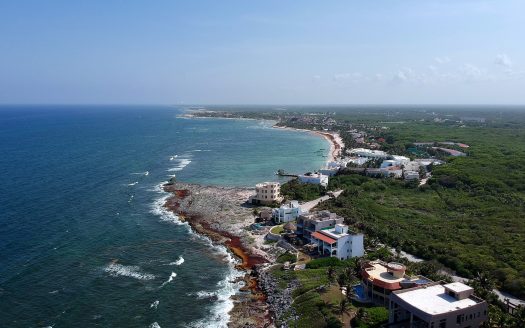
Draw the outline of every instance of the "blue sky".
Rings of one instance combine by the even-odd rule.
[[[139,104],[470,104],[525,104],[525,0],[476,1],[464,0],[418,1],[245,1],[158,1],[112,0],[68,1],[17,0],[0,2],[0,103]]]

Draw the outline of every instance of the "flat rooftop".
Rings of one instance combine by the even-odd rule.
[[[467,298],[459,300],[445,293],[445,287],[442,285],[437,284],[437,285],[426,286],[411,290],[396,293],[395,295],[402,300],[414,307],[422,311],[431,315],[436,315],[467,308],[478,304],[478,302],[471,298]]]
[[[371,267],[367,268],[365,268],[365,270],[371,278],[375,280],[379,280],[388,283],[398,283],[407,279],[405,277],[397,278],[387,271],[387,268],[383,265],[379,263],[370,263]]]

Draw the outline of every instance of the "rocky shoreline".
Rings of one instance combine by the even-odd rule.
[[[172,194],[166,201],[164,206],[178,215],[180,219],[186,222],[198,233],[209,237],[212,241],[224,245],[242,261],[236,267],[245,272],[244,280],[245,284],[241,291],[232,297],[235,306],[230,312],[229,328],[246,327],[258,328],[273,327],[272,319],[274,310],[268,306],[266,293],[260,289],[258,278],[268,265],[274,262],[276,257],[284,251],[275,245],[265,245],[264,240],[265,233],[256,233],[247,229],[254,221],[253,208],[245,203],[252,193],[251,189],[241,188],[206,186],[176,182],[176,183],[164,185],[163,190]]]

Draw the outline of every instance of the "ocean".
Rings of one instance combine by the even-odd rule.
[[[258,182],[276,179],[277,168],[295,172],[312,171],[324,165],[329,146],[326,140],[308,133],[271,128],[272,122],[251,120],[193,119],[180,118],[181,108],[162,106],[2,106],[0,110],[0,167],[2,171],[0,192],[0,327],[224,327],[228,319],[228,312],[233,306],[229,298],[239,287],[232,280],[242,274],[234,269],[235,260],[225,249],[194,233],[174,215],[161,207],[168,195],[161,190],[160,185],[175,174],[180,181],[210,185],[251,186]]]

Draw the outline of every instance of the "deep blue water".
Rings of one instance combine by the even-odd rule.
[[[294,172],[312,170],[321,166],[325,159],[316,151],[329,148],[325,140],[305,133],[272,129],[270,123],[244,120],[181,119],[177,108],[145,106],[141,107],[103,106],[90,107],[66,106],[0,107],[0,167],[2,174],[0,191],[0,327],[156,327],[196,327],[219,326],[227,320],[227,311],[231,306],[228,298],[238,287],[230,282],[237,275],[225,250],[194,234],[173,215],[162,210],[160,206],[166,196],[158,186],[175,173],[179,180],[196,183],[249,186],[261,181],[275,179],[274,172],[280,168]]]

